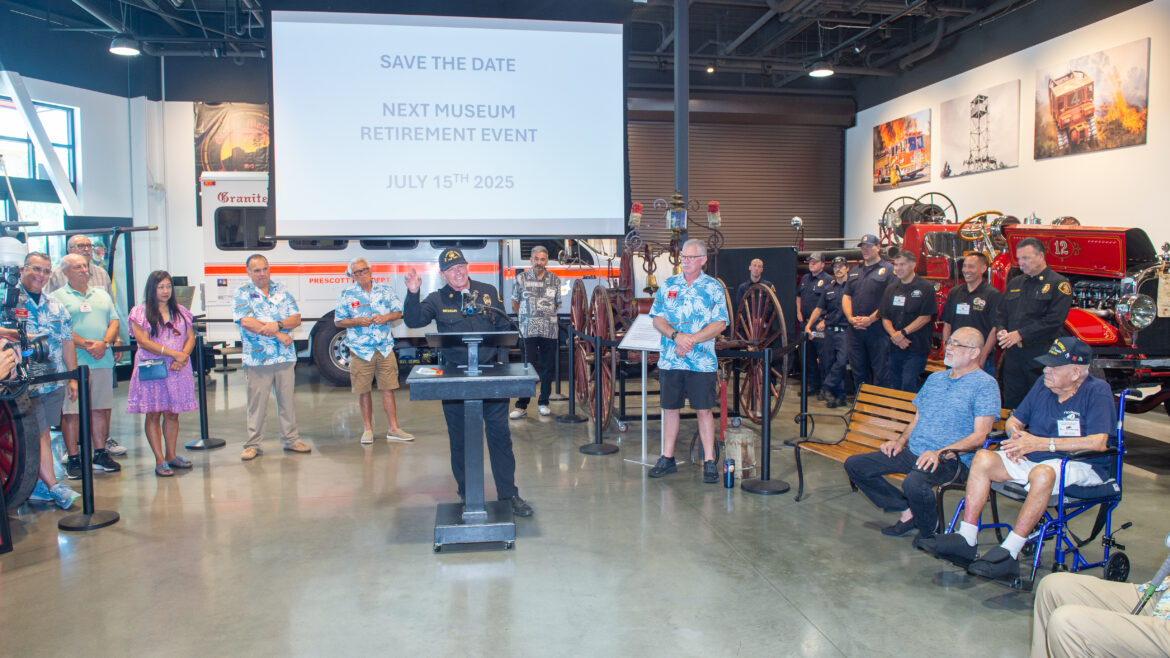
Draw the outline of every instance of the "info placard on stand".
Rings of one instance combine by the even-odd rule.
[[[653,325],[653,318],[645,314],[637,316],[619,344],[619,349],[631,351],[638,351],[642,353],[641,364],[641,442],[642,446],[640,459],[626,458],[625,461],[636,463],[651,468],[657,460],[647,461],[647,404],[646,400],[647,364],[649,352],[660,352],[661,335]],[[660,435],[659,454],[661,454],[664,441],[662,425],[660,420]]]

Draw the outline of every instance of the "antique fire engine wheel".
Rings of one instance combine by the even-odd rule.
[[[958,229],[959,235],[966,240],[981,241],[988,237],[988,227],[993,225],[1000,221],[1004,214],[999,211],[991,210],[972,215],[959,224]]]
[[[736,310],[733,339],[745,342],[744,350],[759,351],[768,346],[780,351],[787,344],[787,331],[782,309],[775,294],[770,287],[758,283],[750,287]],[[741,413],[751,421],[758,424],[762,423],[761,396],[763,388],[764,363],[759,359],[749,359],[741,374],[740,384],[736,392]],[[771,364],[771,398],[768,413],[769,419],[774,418],[779,409],[786,387],[786,374],[788,370],[788,356],[774,357]]]
[[[918,197],[915,212],[922,217],[916,219],[914,223],[927,223],[940,224],[957,222],[957,211],[952,200],[944,194],[937,192],[928,192]]]
[[[587,324],[588,308],[588,294],[584,282],[579,279],[573,283],[570,301],[570,321],[572,328],[579,332],[584,332]]]
[[[716,277],[716,281],[720,284],[723,289],[724,295],[724,301],[728,314],[728,319],[727,326],[722,334],[728,337],[734,337],[735,317],[735,308],[733,304],[729,288],[721,278]]]
[[[918,199],[908,196],[900,196],[891,201],[886,207],[879,222],[879,236],[881,244],[887,246],[897,246],[901,244],[903,233],[901,216],[903,208],[915,204]]]
[[[615,330],[620,333],[629,329],[638,313],[635,301],[633,266],[633,251],[627,250],[622,253],[619,264],[619,272],[616,285],[611,288],[611,300],[614,310]]]
[[[28,436],[32,432],[24,432],[22,426],[13,420],[12,402],[0,402],[0,481],[8,508],[14,509],[25,502],[37,482],[39,462],[39,436]]]
[[[599,354],[595,353],[594,343],[584,338],[575,338],[573,351],[575,388],[578,407],[584,408],[589,416],[604,427],[608,425],[613,413],[612,399],[616,374],[617,349],[602,345]],[[590,336],[598,336],[604,340],[615,340],[616,334],[610,297],[606,288],[599,286],[594,291],[585,315],[585,328],[581,331]],[[595,397],[596,385],[596,369],[601,367],[601,420],[596,419]]]

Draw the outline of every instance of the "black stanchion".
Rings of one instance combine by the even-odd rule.
[[[83,509],[82,513],[68,515],[59,520],[58,526],[60,530],[81,531],[94,530],[111,525],[120,519],[118,512],[94,509],[93,490],[93,481],[92,440],[90,434],[90,416],[89,367],[83,364],[77,367],[79,431],[78,429],[82,472],[82,493]]]
[[[210,437],[209,433],[207,409],[207,396],[205,376],[205,361],[203,337],[197,331],[194,349],[196,372],[194,373],[199,401],[200,438],[185,443],[185,448],[189,450],[210,450],[224,447],[227,442],[223,439]]]
[[[802,440],[808,438],[807,431],[807,410],[808,406],[807,391],[807,370],[808,366],[807,353],[807,347],[808,339],[801,342],[801,360],[802,364],[801,377],[800,408],[799,419],[800,433],[799,435]]]
[[[554,392],[549,398],[550,401],[564,401],[568,399],[561,391],[560,367],[561,355],[561,336],[566,333],[559,331],[556,346],[554,365]]]
[[[771,370],[772,350],[769,346],[763,349],[763,377],[761,413],[762,418],[761,447],[761,465],[760,478],[743,480],[740,488],[747,492],[764,495],[775,495],[785,493],[790,489],[790,485],[783,480],[770,480],[770,452],[771,416],[770,412],[771,396]]]
[[[603,404],[610,403],[609,399],[603,402],[602,395],[602,388],[601,337],[591,337],[594,345],[595,385],[593,405],[595,413],[594,420],[594,441],[588,444],[583,445],[578,449],[581,453],[591,455],[606,455],[615,453],[619,451],[618,446],[604,443],[603,438],[604,427],[602,423],[603,415]]]
[[[568,370],[569,392],[568,396],[569,406],[568,413],[558,416],[556,420],[560,423],[572,424],[586,422],[588,419],[584,416],[576,413],[575,376],[575,352],[573,345],[576,333],[575,329],[570,326],[567,327],[568,333],[568,342],[569,353]]]
[[[8,519],[6,500],[3,491],[3,487],[0,485],[0,555],[12,551],[14,543]]]

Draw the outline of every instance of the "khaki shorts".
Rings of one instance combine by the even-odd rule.
[[[365,394],[371,392],[371,385],[376,375],[378,390],[393,390],[399,388],[397,359],[393,351],[388,357],[375,350],[371,360],[363,360],[351,351],[350,367],[351,391],[355,394]]]
[[[1061,459],[1052,459],[1041,462],[1033,462],[1023,457],[1016,462],[1008,458],[1007,453],[1003,451],[994,451],[1000,458],[1009,476],[1009,481],[1022,486],[1027,490],[1030,489],[1029,474],[1036,466],[1043,464],[1052,468],[1057,473],[1058,479],[1061,468]],[[1104,483],[1100,476],[1089,464],[1078,461],[1069,461],[1065,466],[1065,486],[1094,486]],[[1054,485],[1054,489],[1058,486],[1059,480]]]
[[[112,409],[113,395],[113,368],[99,368],[89,370],[90,410],[97,410]],[[69,400],[67,395],[63,403],[62,413],[66,415],[75,415],[79,413],[78,406],[78,400]]]

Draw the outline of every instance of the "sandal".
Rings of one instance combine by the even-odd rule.
[[[172,468],[183,469],[188,469],[192,468],[192,462],[180,456],[176,456],[168,462]]]
[[[154,468],[156,476],[163,477],[170,477],[174,475],[174,473],[166,462],[159,464]]]

